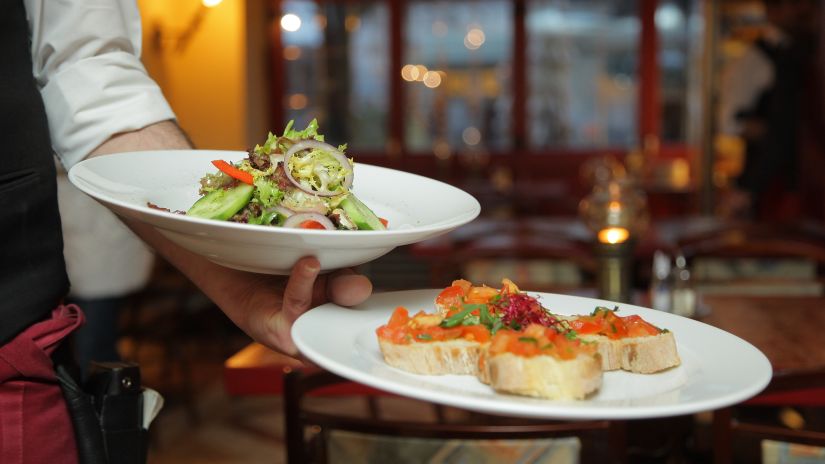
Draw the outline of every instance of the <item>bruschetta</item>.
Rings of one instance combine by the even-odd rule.
[[[568,333],[562,333],[553,328],[533,324],[521,331],[501,330],[493,336],[482,358],[483,373],[481,377],[496,391],[550,399],[582,399],[598,389],[602,382],[602,372],[600,359],[595,344],[588,344]]]
[[[655,373],[681,364],[673,333],[650,324],[637,315],[619,316],[616,309],[597,307],[590,315],[578,316],[556,316],[560,326],[575,333],[579,337],[586,341],[595,342],[602,361],[602,369],[608,371],[620,369],[637,373]]]
[[[376,330],[379,346],[385,361],[392,366],[413,373],[429,375],[462,374],[477,375],[479,354],[482,346],[490,340],[490,331],[482,324],[472,324],[444,323],[445,318],[439,314],[420,312],[411,317],[406,308],[397,307],[387,324],[383,325]]]

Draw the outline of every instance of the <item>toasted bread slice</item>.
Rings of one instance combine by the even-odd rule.
[[[673,367],[678,366],[681,362],[676,346],[675,339],[671,332],[664,332],[657,335],[613,339],[600,335],[583,335],[579,337],[584,341],[596,343],[598,353],[600,354],[603,370],[610,371],[620,369],[636,373],[642,373],[646,374],[658,372]]]
[[[671,332],[657,328],[636,315],[631,315],[623,317],[616,315],[616,311],[598,307],[591,315],[581,316],[556,316],[563,328],[576,331],[578,337],[587,342],[595,343],[602,360],[602,369],[608,371],[620,369],[637,373],[653,373],[679,365],[681,361],[678,354],[674,337]]]
[[[379,345],[384,358],[389,365],[412,373],[428,375],[445,375],[449,374],[464,375],[478,375],[478,360],[482,344],[474,341],[462,340],[436,341],[424,343],[397,344],[387,340],[379,338]]]
[[[434,375],[454,374],[459,375],[476,375],[478,371],[478,360],[481,346],[489,341],[490,333],[486,327],[478,324],[462,325],[455,321],[445,321],[442,315],[420,312],[411,317],[405,308],[399,307],[392,315],[389,322],[376,330],[380,349],[386,362],[394,367],[417,374]]]
[[[673,367],[678,366],[681,362],[677,349],[674,335],[670,332],[664,332],[659,334],[645,337],[634,337],[621,340],[621,368],[631,372],[647,374],[661,371]]]
[[[586,344],[576,338],[537,324],[532,324],[522,331],[503,330],[496,333],[487,347],[483,348],[479,360],[479,379],[498,391],[550,399],[581,399],[600,388],[602,381],[601,362],[595,346]]]
[[[530,357],[523,357],[508,352],[491,356],[486,360],[488,381],[491,387],[498,391],[549,399],[582,399],[599,388],[602,382],[602,369],[597,355],[581,354],[570,360],[562,360],[550,355],[542,355]]]
[[[622,340],[613,340],[601,335],[578,335],[582,340],[589,343],[595,343],[598,352],[600,356],[602,370],[607,371],[617,370],[622,368]]]

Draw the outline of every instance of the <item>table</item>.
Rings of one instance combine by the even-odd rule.
[[[823,345],[823,330],[825,330],[825,296],[771,296],[715,295],[703,297],[703,301],[710,309],[710,313],[699,320],[729,332],[751,343],[768,357],[774,369],[774,377],[779,377],[819,371],[825,372],[825,345]]]
[[[751,402],[757,404],[761,403],[786,404],[803,400],[817,402],[821,406],[825,405],[825,347],[822,343],[822,331],[825,326],[825,296],[763,296],[728,295],[724,296],[704,296],[703,301],[710,309],[710,313],[699,320],[729,332],[751,343],[765,354],[773,366],[774,376],[764,393]],[[732,455],[732,443],[733,433],[731,407],[714,411],[714,462],[730,462]],[[825,433],[805,431],[788,431],[772,427],[747,424],[736,424],[735,429],[755,434],[798,442],[819,443],[825,440]],[[805,394],[783,392],[802,388]]]

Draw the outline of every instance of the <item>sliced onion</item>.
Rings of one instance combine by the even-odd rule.
[[[317,222],[323,226],[326,230],[335,230],[335,226],[325,215],[314,213],[296,213],[287,218],[282,227],[295,228],[300,228],[301,224],[307,221],[312,221]]]
[[[284,171],[291,182],[300,189],[306,192],[321,196],[334,196],[343,193],[339,191],[323,190],[316,191],[309,187],[305,187],[293,177],[289,165],[289,161],[294,154],[307,149],[316,149],[328,152],[341,164],[342,168],[350,168],[349,161],[341,151],[334,147],[326,143],[315,140],[303,140],[293,144],[284,156]],[[353,181],[353,173],[351,168],[350,171],[345,177],[343,184],[344,189],[350,189]]]
[[[290,217],[296,213],[292,210],[288,208],[279,205],[267,209],[266,211],[269,212],[276,212],[286,218]]]
[[[283,162],[284,158],[284,154],[270,154],[269,157],[270,162],[272,166],[276,166],[279,163]]]

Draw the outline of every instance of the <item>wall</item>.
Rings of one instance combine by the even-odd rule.
[[[261,8],[248,6],[246,0],[225,0],[214,8],[203,8],[199,0],[137,0],[143,19],[143,60],[149,72],[160,85],[178,117],[179,122],[199,148],[243,150],[262,140],[266,132],[266,106],[268,99],[263,92],[265,77],[256,75],[263,69],[262,41],[249,38],[250,31],[260,35],[261,27],[257,24],[247,27],[248,8]],[[248,17],[265,18],[263,14],[257,13]],[[250,41],[255,42],[253,47],[248,46]]]

